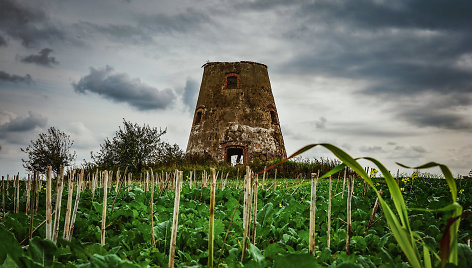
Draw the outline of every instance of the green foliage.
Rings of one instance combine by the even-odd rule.
[[[97,154],[91,153],[92,158],[97,166],[103,169],[107,169],[119,167],[123,170],[127,167],[130,172],[140,172],[145,168],[151,165],[177,162],[183,160],[183,152],[176,144],[171,145],[161,140],[161,136],[165,134],[168,130],[153,128],[148,125],[139,126],[137,123],[132,123],[123,119],[123,127],[119,127],[119,129],[111,140],[106,138],[103,144],[100,145],[100,150]]]
[[[308,253],[308,240],[310,185],[298,179],[277,179],[277,191],[259,189],[256,239],[254,244],[250,244],[245,259],[241,263],[242,219],[241,188],[236,188],[236,178],[229,178],[227,187],[222,191],[220,178],[216,195],[215,220],[215,262],[220,255],[220,267],[293,267],[294,262],[299,267],[410,267],[411,263],[404,253],[381,210],[375,214],[376,223],[366,232],[366,228],[377,193],[372,187],[363,198],[363,180],[356,179],[352,204],[352,220],[351,255],[345,254],[346,230],[344,222],[346,217],[346,194],[341,195],[343,180],[333,180],[331,246],[327,249],[327,214],[328,180],[319,179],[317,194],[316,233],[315,257]],[[18,242],[28,236],[29,219],[23,212],[16,214],[8,212],[5,218],[0,220],[0,267],[64,267],[128,267],[167,266],[172,220],[174,193],[171,189],[160,191],[157,185],[154,194],[154,230],[157,248],[152,248],[149,208],[150,194],[140,182],[134,182],[131,186],[122,188],[116,200],[113,213],[109,212],[116,195],[114,190],[109,191],[106,239],[105,247],[100,246],[100,230],[103,189],[98,187],[92,203],[92,193],[88,188],[82,191],[72,242],[59,240],[56,245],[44,238],[44,227],[40,228],[33,239],[26,242],[20,247]],[[432,252],[439,252],[439,242],[442,238],[448,219],[453,213],[449,211],[445,214],[437,208],[447,208],[451,194],[445,179],[429,179],[417,178],[411,188],[411,182],[401,183],[403,200],[407,208],[421,206],[422,210],[408,210],[409,227],[414,231],[418,255],[423,266],[425,248],[431,256],[431,265],[438,267],[441,261]],[[208,261],[208,251],[209,188],[201,187],[199,178],[198,185],[192,189],[185,182],[181,195],[179,222],[177,236],[176,267],[206,266]],[[394,200],[390,199],[389,184],[383,179],[370,179],[375,188],[384,190],[383,200],[388,206],[395,208]],[[468,267],[472,254],[468,246],[458,243],[458,267]],[[461,218],[463,228],[456,237],[458,242],[465,243],[471,234],[471,217]],[[44,190],[40,194],[40,209],[34,220],[35,226],[44,220]],[[458,193],[457,198],[466,207],[472,207],[472,199]],[[10,188],[6,200],[7,211],[12,209],[14,189]],[[463,180],[461,189],[472,189],[472,180]],[[23,195],[20,199],[20,207],[24,208],[26,200]],[[65,211],[67,193],[63,193],[63,209]],[[274,179],[267,179],[266,186],[274,184]],[[63,227],[63,216],[59,225]],[[228,236],[223,244],[227,231]]]

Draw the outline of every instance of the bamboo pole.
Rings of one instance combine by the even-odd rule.
[[[354,181],[353,181],[351,176],[349,176],[347,180],[348,195],[347,198],[347,225],[346,223],[347,229],[346,246],[345,248],[348,255],[350,254],[350,248],[351,230],[351,222],[352,224],[351,217],[351,209],[352,193],[353,193],[351,189],[353,187]]]
[[[79,176],[79,180],[77,184],[76,196],[73,213],[72,215],[71,222],[69,230],[69,235],[68,240],[70,241],[72,237],[77,213],[78,208],[80,199],[81,190],[84,174],[84,170],[82,169],[80,174]]]
[[[330,248],[331,234],[330,236],[331,230],[331,214],[332,190],[332,178],[333,177],[329,176],[329,191],[328,196],[329,194],[328,201],[328,217],[327,236],[327,247]]]
[[[68,177],[68,200],[66,210],[64,227],[63,234],[63,239],[67,240],[69,236],[70,215],[71,213],[72,206],[73,190],[73,183],[75,170],[71,170]]]
[[[104,177],[103,184],[103,192],[104,190],[103,199],[102,215],[101,230],[101,246],[103,247],[105,244],[105,233],[106,223],[107,203],[107,189],[108,177],[108,173],[109,172],[105,171],[103,173],[103,179]]]
[[[20,187],[19,172],[16,177],[16,204],[15,209],[16,213],[19,213],[19,201],[20,191]]]
[[[61,211],[61,204],[62,200],[63,186],[64,166],[62,165],[61,164],[60,169],[56,183],[56,203],[55,208],[54,229],[53,238],[52,240],[57,243],[57,239],[59,231],[59,227]]]
[[[315,215],[316,217],[316,192],[318,181],[318,176],[315,172],[310,175],[312,176],[311,191],[310,215],[309,239],[309,251],[313,254],[311,255],[315,256],[315,232],[316,226],[315,224],[316,220]]]
[[[213,254],[214,256],[214,222],[215,204],[216,178],[215,173],[215,169],[211,167],[211,180],[210,201],[210,205],[209,226],[209,234],[208,245],[209,249],[208,256],[208,266],[213,267],[214,263]]]
[[[52,186],[52,167],[48,165],[47,169],[47,173],[46,194],[46,239],[52,240],[52,202],[51,198]]]
[[[182,189],[183,172],[179,171],[177,176],[176,177],[175,197],[174,204],[173,223],[171,237],[169,255],[169,267],[172,268],[174,267],[174,263],[175,253],[177,235],[178,219],[179,211],[180,197],[181,187]]]
[[[156,248],[156,245],[154,231],[154,213],[153,208],[154,202],[153,204],[154,188],[154,177],[152,169],[151,170],[151,187],[150,206],[150,212],[151,228],[151,232],[152,244],[153,248]],[[149,177],[148,172],[146,172],[146,184],[148,187],[148,183]]]

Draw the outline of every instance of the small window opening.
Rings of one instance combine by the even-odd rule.
[[[270,110],[271,122],[273,124],[278,124],[276,113],[274,110]]]
[[[197,111],[195,118],[195,125],[200,124],[202,117],[202,111]]]
[[[244,163],[244,149],[242,148],[236,148],[232,147],[234,148],[228,148],[226,151],[226,158],[227,162],[233,166]]]
[[[238,87],[238,85],[237,76],[228,76],[227,79],[227,89],[237,89]]]

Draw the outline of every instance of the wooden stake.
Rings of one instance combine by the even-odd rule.
[[[265,184],[266,173],[265,169],[266,171],[266,166],[264,166],[264,169],[262,183],[262,189],[265,190]]]
[[[118,191],[120,180],[120,172],[119,167],[116,174],[116,179],[115,192],[118,193]]]
[[[80,174],[79,176],[79,180],[77,184],[76,196],[73,213],[72,215],[71,222],[69,230],[69,235],[68,239],[70,242],[73,234],[74,226],[76,218],[78,208],[80,199],[81,189],[83,181],[84,174],[84,170],[82,169]]]
[[[345,168],[344,171],[343,186],[342,195],[342,199],[345,191],[346,177],[347,168]]]
[[[98,169],[96,169],[96,171],[95,175],[92,176],[92,198],[91,202],[93,205],[94,195],[95,197],[95,192],[97,184],[98,176]]]
[[[318,181],[318,176],[315,172],[310,175],[312,176],[311,191],[310,215],[309,239],[309,251],[313,254],[311,255],[315,256],[315,232],[316,226],[315,224],[316,220],[315,215],[316,217],[316,192]]]
[[[60,169],[56,183],[56,201],[55,208],[54,229],[53,237],[52,241],[57,242],[57,239],[59,231],[59,227],[61,211],[61,207],[63,188],[63,184],[64,166],[62,165],[61,164]]]
[[[208,256],[208,266],[213,267],[214,261],[213,262],[214,246],[214,223],[215,203],[216,177],[214,168],[211,168],[211,179],[210,200],[210,205],[209,226],[209,236],[208,245],[209,249]]]
[[[103,179],[104,177],[103,184],[103,189],[104,193],[103,198],[102,216],[101,229],[101,246],[103,247],[105,244],[105,233],[106,223],[107,203],[107,193],[108,173],[109,172],[105,171],[103,173]]]
[[[192,179],[193,173],[194,172],[190,171],[189,180],[189,187],[191,190],[193,185],[191,184],[193,184]]]
[[[247,244],[247,240],[250,234],[250,230],[251,208],[252,202],[251,195],[251,191],[252,187],[251,186],[252,176],[251,171],[249,166],[246,166],[246,174],[244,178],[244,196],[243,219],[243,239],[242,254],[241,261],[245,260],[244,259],[245,252],[248,246]]]
[[[29,238],[32,239],[34,219],[35,210],[34,208],[34,204],[35,203],[31,202],[30,206],[30,223],[29,234]],[[32,180],[32,184],[33,200],[34,200],[36,193],[36,183],[38,176],[38,172],[36,171],[34,171]]]
[[[256,175],[253,179],[252,190],[251,190],[253,197],[253,223],[252,244],[255,245],[256,243],[256,239],[257,219],[257,204],[258,184],[258,175]]]
[[[377,197],[373,208],[371,214],[368,225],[367,225],[365,233],[367,236],[368,231],[370,228],[374,223],[374,218],[379,206],[379,198]],[[383,190],[380,190],[379,193],[381,195],[383,194]]]
[[[19,193],[20,189],[19,184],[19,174],[16,176],[14,176],[15,194],[14,211],[15,213],[19,213]]]
[[[151,232],[152,244],[153,248],[156,248],[156,245],[154,231],[154,215],[153,208],[154,184],[154,177],[152,169],[151,170],[151,187],[150,206],[150,212],[151,228]],[[146,173],[146,187],[148,187],[149,180],[149,176],[147,171]]]
[[[75,170],[71,170],[69,174],[68,183],[68,200],[66,210],[64,227],[63,234],[63,239],[68,240],[69,235],[70,217],[72,205],[73,191],[73,183]]]
[[[47,173],[46,194],[46,239],[52,240],[52,202],[51,198],[52,184],[52,167],[48,165],[47,169]]]
[[[175,197],[174,204],[173,223],[171,237],[169,255],[169,267],[172,268],[174,267],[174,263],[175,253],[177,235],[178,219],[179,210],[180,198],[181,186],[182,188],[183,172],[179,171],[177,176],[176,177]]]
[[[2,204],[3,218],[5,218],[5,212],[6,214],[5,209],[5,189],[4,180],[4,176],[2,176]]]
[[[275,169],[274,184],[274,193],[276,191],[277,185],[277,169]]]
[[[354,181],[353,181],[351,176],[350,175],[347,181],[348,188],[347,204],[347,222],[346,226],[347,226],[346,248],[346,252],[349,256],[350,252],[350,248],[351,230],[351,222],[352,224],[351,217],[351,209],[352,193],[353,193],[351,189],[353,187]]]
[[[327,247],[330,248],[330,242],[331,224],[331,208],[332,184],[332,179],[330,175],[329,178],[329,187],[328,210],[328,214],[327,239]]]
[[[27,177],[26,188],[26,193],[27,199],[25,209],[25,215],[28,215],[30,204],[30,198],[31,182],[31,177],[29,173]]]
[[[38,174],[38,178],[36,186],[35,208],[35,212],[36,214],[38,213],[39,205],[39,193],[41,192],[42,182],[41,178]]]

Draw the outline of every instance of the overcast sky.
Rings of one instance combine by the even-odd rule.
[[[299,1],[266,0],[254,1],[231,1],[71,0],[30,1],[0,0],[0,175],[24,172],[20,160],[26,156],[19,150],[52,125],[70,134],[75,143],[73,148],[77,153],[77,166],[90,158],[90,151],[97,151],[105,137],[111,137],[124,120],[168,129],[164,139],[186,149],[204,64],[209,61],[256,61],[267,65],[288,155],[307,143],[327,142],[339,146],[355,157],[372,156],[383,162],[392,170],[397,170],[396,161],[412,166],[432,161],[448,164],[454,174],[467,174],[472,166],[472,1],[441,1],[437,0],[397,1],[378,0],[342,1],[329,0]],[[306,153],[304,157],[332,157],[328,151],[318,148]]]

